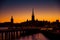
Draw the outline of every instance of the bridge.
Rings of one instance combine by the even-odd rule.
[[[52,34],[52,32],[51,34],[52,30],[51,32],[46,30],[43,31],[37,28],[28,28],[30,29],[25,28],[21,29],[23,28],[15,28],[17,29],[12,29],[0,30],[1,38],[1,40],[15,40],[20,38],[21,37],[22,37],[34,34],[39,33],[41,33],[47,35],[48,32],[49,35]]]
[[[40,30],[36,29],[27,29],[23,30],[19,29],[8,29],[4,30],[0,30],[1,37],[2,39],[0,40],[14,40],[20,38],[22,36],[24,36],[34,34],[38,32]]]

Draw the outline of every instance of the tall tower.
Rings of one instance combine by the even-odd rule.
[[[32,21],[35,21],[34,12],[34,7],[32,10]]]
[[[11,16],[11,23],[13,23],[13,16]]]

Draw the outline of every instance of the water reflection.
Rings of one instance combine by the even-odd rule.
[[[39,33],[38,34],[34,34],[29,36],[22,37],[18,40],[48,40],[48,38],[46,38],[43,34]]]
[[[4,30],[8,29],[8,27],[0,27],[0,30]]]

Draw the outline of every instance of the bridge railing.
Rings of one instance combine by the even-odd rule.
[[[23,31],[25,30],[15,29],[9,29],[5,30],[0,30],[0,40],[14,40],[19,39],[20,35],[25,32]]]
[[[15,28],[17,29],[12,29],[0,30],[0,35],[1,33],[0,37],[1,39],[0,40],[15,40],[20,38],[21,36],[22,35],[26,33],[28,33],[28,30],[31,34],[32,31],[32,33],[36,32],[34,33],[39,32],[40,32],[40,28],[38,29],[39,28],[35,29],[37,28],[31,28],[27,29],[29,28],[24,29],[20,28],[20,29]]]

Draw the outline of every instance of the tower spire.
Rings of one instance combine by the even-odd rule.
[[[11,16],[11,23],[13,23],[13,16]]]
[[[34,15],[34,8],[32,8],[32,15]]]
[[[32,21],[36,20],[34,18],[34,8],[32,8]]]

